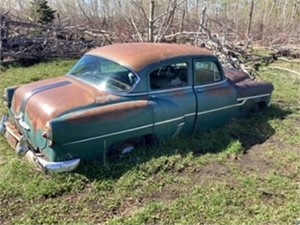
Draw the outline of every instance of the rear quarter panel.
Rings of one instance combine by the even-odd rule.
[[[78,157],[84,160],[103,158],[106,152],[112,144],[120,141],[126,139],[152,133],[153,131],[153,104],[146,100],[138,100],[134,101],[128,101],[102,106],[97,106],[65,115],[51,121],[53,140],[53,147],[55,150],[49,148],[45,149],[46,155],[50,155],[50,158],[55,161]]]

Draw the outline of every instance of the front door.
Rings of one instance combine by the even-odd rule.
[[[202,59],[195,59],[193,62],[194,84],[194,89],[196,94],[197,100],[197,116],[195,126],[195,131],[208,130],[217,127],[225,123],[237,115],[236,94],[234,88],[229,85],[219,62],[214,58],[207,57]]]
[[[178,135],[181,133],[191,133],[193,130],[196,114],[196,100],[192,83],[192,70],[188,66],[188,62],[184,60],[178,60],[158,65],[154,69],[149,72],[149,98],[154,104],[154,134],[161,139],[167,139]]]

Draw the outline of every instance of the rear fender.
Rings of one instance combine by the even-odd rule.
[[[153,133],[153,103],[146,100],[140,100],[136,101],[131,101],[102,106],[94,106],[88,109],[72,112],[50,121],[50,125],[52,130],[52,150],[56,152],[53,155],[53,161],[57,157],[61,160],[65,160],[64,156],[71,155],[75,157],[83,159],[95,158],[101,158],[112,144],[122,140],[142,136]],[[45,153],[47,156],[47,148]]]

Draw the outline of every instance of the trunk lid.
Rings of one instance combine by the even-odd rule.
[[[45,148],[46,141],[44,138],[40,138],[45,129],[48,121],[65,113],[94,104],[96,101],[98,90],[90,86],[67,77],[59,77],[56,78],[40,81],[21,86],[15,91],[12,103],[11,112],[14,116],[13,120],[21,133],[25,134],[25,132],[33,147]],[[102,93],[102,95],[107,95],[109,94]]]

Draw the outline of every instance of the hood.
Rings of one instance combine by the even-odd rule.
[[[63,114],[95,103],[99,99],[109,99],[110,94],[100,91],[95,88],[75,80],[68,77],[60,77],[56,78],[40,81],[20,86],[15,92],[12,104],[12,110],[16,117],[22,113],[28,120],[32,127],[35,131],[44,129],[48,121]]]
[[[248,82],[252,80],[250,78],[246,73],[234,68],[224,68],[225,75],[229,80],[230,82],[235,83],[239,83]]]
[[[235,88],[237,94],[237,98],[241,98],[260,95],[271,94],[274,89],[272,83],[263,81],[253,80],[245,73],[236,69],[230,68],[225,68],[224,71],[229,83]]]

